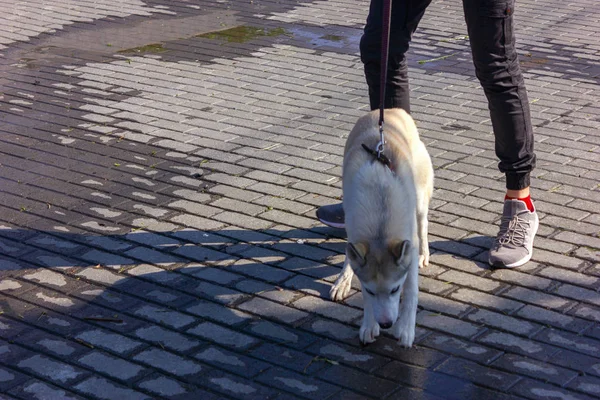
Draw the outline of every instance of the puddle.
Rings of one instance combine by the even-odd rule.
[[[274,37],[284,35],[291,36],[285,29],[281,28],[266,29],[252,26],[238,26],[236,27],[219,31],[196,35],[196,37],[224,40],[224,41],[238,43],[244,43],[259,37]]]
[[[358,44],[363,31],[356,29],[348,29],[347,32],[332,34],[324,34],[322,29],[318,29],[312,30],[305,27],[294,27],[289,29],[289,32],[297,39],[304,39],[314,47],[329,47],[340,48],[349,47],[358,49]]]
[[[155,44],[150,44],[143,46],[118,51],[118,53],[123,54],[130,54],[135,53],[133,54],[150,53],[157,53],[166,51],[165,46],[164,48],[163,44],[157,43],[153,43]]]

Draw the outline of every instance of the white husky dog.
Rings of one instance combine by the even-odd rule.
[[[380,327],[386,329],[392,327],[392,332],[402,346],[411,347],[414,341],[418,295],[418,269],[429,264],[427,208],[433,192],[433,169],[429,155],[420,138],[413,119],[402,109],[385,110],[385,154],[390,162],[388,167],[363,148],[363,144],[370,149],[375,149],[380,137],[378,125],[378,111],[374,111],[359,119],[350,134],[345,146],[343,166],[343,203],[348,242],[343,270],[330,291],[331,298],[336,301],[343,300],[350,290],[352,277],[356,274],[361,284],[364,303],[364,316],[359,336],[362,343],[372,343],[379,334]]]

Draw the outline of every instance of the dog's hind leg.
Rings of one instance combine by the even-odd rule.
[[[346,297],[349,292],[351,287],[351,283],[354,273],[350,265],[349,258],[347,254],[346,256],[343,268],[339,276],[330,290],[330,298],[334,301],[341,301]]]

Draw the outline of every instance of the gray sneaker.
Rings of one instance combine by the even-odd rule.
[[[519,200],[506,200],[504,204],[504,208],[499,232],[493,245],[489,252],[489,264],[494,267],[503,268],[512,268],[520,266],[529,261],[532,255],[534,238],[539,226],[539,220],[536,212],[530,212],[524,202]]]
[[[323,224],[336,228],[345,229],[345,216],[343,206],[341,202],[337,204],[323,206],[318,208],[316,213],[317,217]]]

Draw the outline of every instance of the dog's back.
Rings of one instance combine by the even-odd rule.
[[[346,229],[349,241],[368,238],[408,236],[407,239],[413,240],[416,229],[415,219],[417,202],[415,183],[415,154],[419,156],[421,143],[413,120],[404,110],[398,109],[386,110],[384,132],[386,141],[385,154],[391,161],[392,172],[365,150],[362,145],[375,149],[380,138],[378,124],[378,112],[374,111],[359,119],[347,140],[345,150],[343,172],[344,207],[346,216]]]

